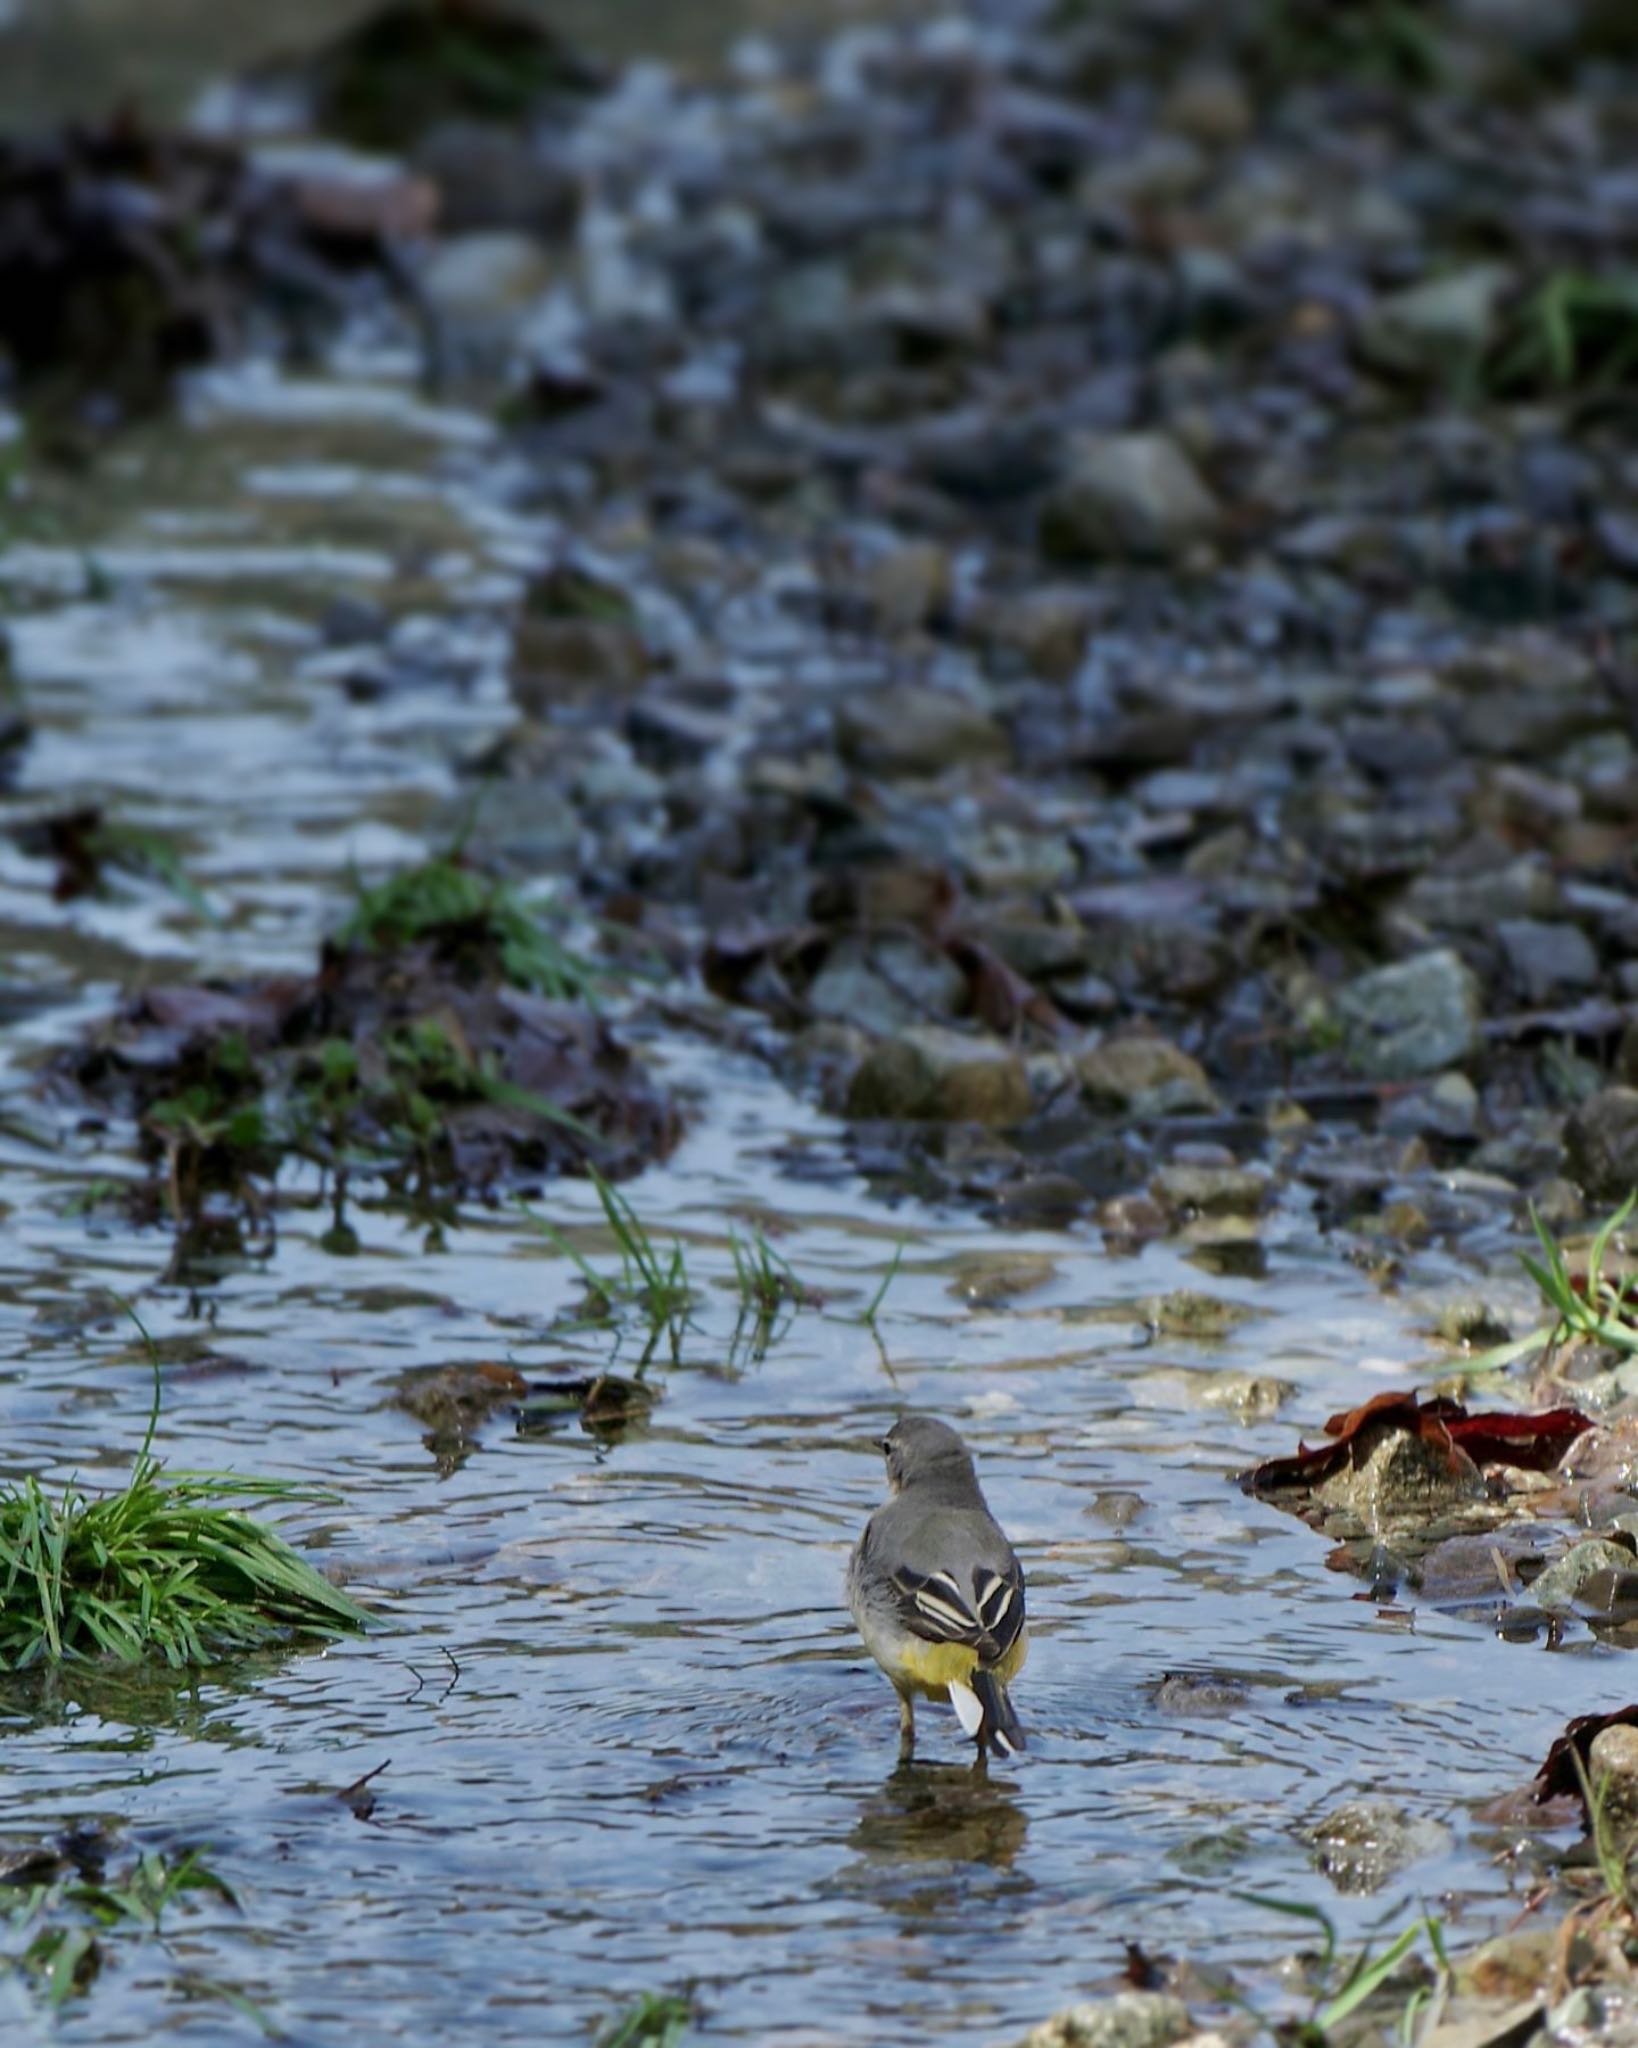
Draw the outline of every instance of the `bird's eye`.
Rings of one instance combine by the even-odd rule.
[[[892,1451],[892,1446],[890,1440],[885,1437],[878,1442],[878,1449],[882,1452],[884,1456],[890,1456]]]

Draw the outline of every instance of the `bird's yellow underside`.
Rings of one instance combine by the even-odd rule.
[[[951,1683],[968,1683],[979,1663],[976,1651],[970,1646],[957,1643],[934,1643],[906,1636],[894,1644],[894,1657],[887,1674],[901,1691],[918,1691],[930,1697],[943,1698]],[[990,1667],[1003,1682],[1010,1681],[1022,1666],[1027,1655],[1028,1637],[1024,1630],[1003,1658]]]

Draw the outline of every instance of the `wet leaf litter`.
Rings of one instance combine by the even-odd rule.
[[[1290,1391],[1342,1426],[1293,1478],[1370,1474],[1340,1514],[1388,1621],[1550,1643],[1593,1684],[1630,1627],[1619,1205],[1631,1183],[1623,653],[1632,555],[1618,476],[1628,312],[1617,280],[1554,274],[1554,150],[1603,166],[1623,130],[1591,10],[1532,74],[1502,37],[1474,71],[1460,23],[1368,7],[1195,18],[1163,48],[1139,17],[842,34],[809,53],[757,47],[700,84],[598,76],[492,7],[395,10],[387,47],[459,46],[453,92],[346,83],[380,42],[343,40],[305,78],[322,125],[391,97],[405,173],[299,185],[302,219],[368,245],[361,278],[325,258],[306,345],[362,291],[385,320],[435,187],[453,225],[419,276],[445,370],[481,372],[539,310],[507,404],[507,454],[528,467],[529,550],[498,497],[463,536],[492,581],[386,538],[382,603],[352,591],[286,642],[316,706],[344,702],[382,750],[451,677],[502,716],[446,745],[455,819],[382,805],[368,823],[398,849],[286,944],[291,902],[225,844],[226,801],[176,836],[136,777],[135,840],[108,840],[89,805],[40,805],[5,887],[73,903],[107,944],[8,1134],[26,1177],[48,1126],[91,1166],[55,1255],[152,1256],[158,1295],[260,1343],[269,1287],[303,1336],[265,1361],[310,1378],[283,1431],[307,1455],[417,1426],[460,1533],[396,1471],[427,1562],[512,1656],[518,1607],[587,1669],[651,1644],[716,1771],[650,1799],[643,1679],[597,1694],[607,1807],[703,1816],[676,1854],[703,1858],[755,1741],[732,1706],[782,1726],[832,1653],[802,1556],[857,1483],[831,1436],[898,1404],[972,1411],[1057,1575],[1065,1655],[1106,1649],[1107,1605],[1221,1597],[1233,1547],[1203,1535]],[[1003,1916],[1017,1981],[962,1987],[998,2034],[1114,1977],[1065,1927],[1042,1950],[1008,1889],[1044,1883],[1067,1916],[1089,1888],[1046,1790],[927,1779],[871,1798],[839,1863],[804,1831],[807,1885],[931,1940],[954,1904]],[[164,397],[172,246],[113,238],[109,287],[160,309],[128,392],[91,350],[51,434]],[[41,535],[67,495],[32,458],[6,491],[21,567],[96,610],[176,551],[74,554]],[[1160,1835],[1194,1870],[1292,1854],[1272,1788],[1247,1848],[1190,1801],[1213,1744],[1196,1716],[1161,1763]],[[1414,1953],[1451,2001],[1436,1924],[1410,1911],[1370,1959],[1329,1923],[1312,2021],[1331,2028],[1396,1997]],[[1013,1299],[918,1272],[918,1251],[977,1217],[1078,1254]],[[707,1536],[768,1469],[763,1529],[818,1485],[822,1519],[779,1529],[792,1594],[713,1583],[736,1632],[720,1644],[691,1580],[768,1542]],[[747,1191],[804,1201],[783,1275],[709,1193],[740,1145],[786,1172]],[[1449,1843],[1376,1812],[1327,1827],[1324,1872],[1432,1870]],[[575,2019],[654,2039],[689,2025],[696,1996],[575,1979]],[[206,267],[176,302],[186,355],[233,363],[228,328],[288,318],[259,275],[222,324],[190,310],[230,282]],[[1469,1758],[1426,1674],[1379,1691],[1442,1755],[1455,1811],[1496,1759]],[[30,708],[50,714],[66,619],[28,596],[14,632]],[[758,2027],[739,1960],[696,1930],[712,2023]],[[100,206],[147,182],[165,219],[166,149],[73,173]],[[1620,250],[1619,187],[1592,175],[1581,203],[1593,272]],[[1311,1747],[1342,1775],[1380,1745],[1335,1701]],[[1565,1688],[1515,1671],[1505,1684],[1522,1756]],[[540,1209],[517,1286],[489,1252],[522,1189]],[[1046,1679],[1046,1739],[1084,1758],[1103,1734]],[[39,1974],[62,2000],[93,1995],[79,1927]],[[1216,1936],[1252,1981],[1267,1949],[1216,1891]],[[1302,1315],[1342,1325],[1320,1359],[1292,1329],[1301,1263],[1326,1276]],[[872,1222],[868,1251],[825,1242],[815,1189]],[[1553,1997],[1584,1994],[1615,1951],[1568,1942]],[[1511,1272],[1530,1199],[1542,1229],[1540,1302]],[[1162,2039],[1191,2024],[1163,1979],[1133,1994]],[[23,1425],[72,1460],[67,1391]],[[796,1134],[729,1136],[720,1118],[743,1097]],[[1386,1345],[1396,1386],[1456,1385],[1374,1399],[1359,1354]],[[1475,1918],[1499,1906],[1463,1863],[1445,1888]],[[375,1350],[340,1329],[336,1290],[389,1334]],[[870,2025],[817,1937],[844,2032]],[[394,1518],[363,1506],[341,1541],[379,1548]],[[778,1315],[817,1265],[831,1313]],[[745,1629],[793,1635],[725,1680]],[[508,1520],[513,1455],[547,1514]],[[474,615],[511,640],[500,660],[459,642]],[[1234,1562],[1282,1540],[1255,1504]],[[159,951],[211,957],[200,978],[151,972]],[[617,1576],[630,1607],[574,1633]],[[262,461],[272,498],[313,486]],[[348,809],[304,813],[309,844]],[[207,940],[201,896],[236,936]]]

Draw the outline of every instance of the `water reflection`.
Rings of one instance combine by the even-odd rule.
[[[907,1863],[938,1863],[956,1870],[962,1865],[981,1864],[1009,1871],[1024,1844],[1029,1822],[1017,1798],[1021,1787],[1015,1779],[992,1776],[986,1758],[970,1764],[931,1764],[912,1761],[900,1764],[862,1809],[848,1842],[868,1863],[885,1864],[894,1870]]]
[[[984,1759],[972,1764],[902,1763],[864,1803],[846,1841],[855,1859],[838,1870],[829,1891],[891,1914],[902,1938],[927,1937],[981,1924],[992,1930],[1018,1912],[1034,1883],[1018,1866],[1030,1826],[1017,1780],[992,1776]]]

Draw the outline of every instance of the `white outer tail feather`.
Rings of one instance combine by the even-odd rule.
[[[964,1732],[970,1737],[976,1737],[983,1720],[983,1708],[975,1693],[965,1684],[955,1680],[948,1686],[948,1694]]]

